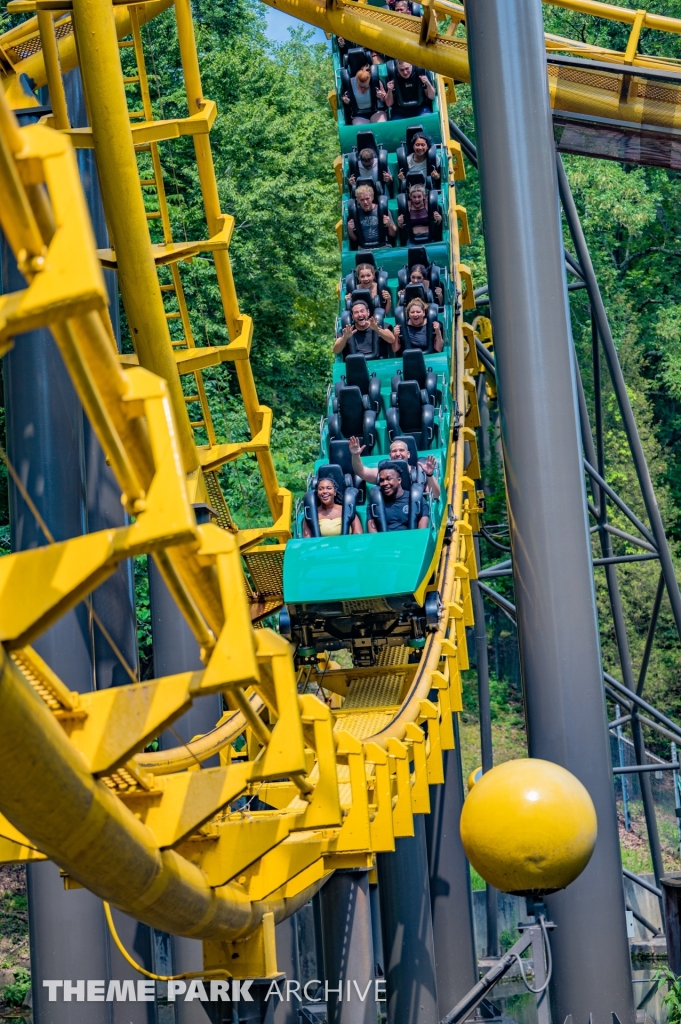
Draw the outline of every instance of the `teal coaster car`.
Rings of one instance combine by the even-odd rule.
[[[351,245],[345,226],[341,243],[342,280],[339,289],[339,332],[349,321],[348,300],[353,293],[355,267],[362,262],[372,263],[391,298],[390,316],[378,311],[383,325],[394,327],[396,315],[404,322],[404,311],[396,308],[414,261],[428,268],[428,285],[437,283],[438,302],[428,307],[431,317],[438,316],[445,344],[441,353],[408,349],[395,356],[384,343],[380,358],[337,355],[320,432],[320,453],[308,482],[308,492],[295,509],[294,538],[286,544],[283,569],[284,607],[280,615],[280,631],[295,644],[297,664],[314,663],[318,652],[348,650],[356,667],[390,664],[394,647],[396,658],[418,660],[428,630],[437,628],[441,612],[434,580],[442,549],[453,529],[448,501],[448,478],[457,414],[451,393],[453,375],[451,337],[453,318],[449,226],[449,184],[446,171],[435,194],[442,221],[437,240],[418,245],[398,245],[362,251]],[[361,459],[365,469],[375,469],[390,456],[390,441],[400,437],[409,449],[409,460],[398,463],[406,503],[413,525],[421,514],[425,477],[418,464],[433,456],[439,496],[428,496],[427,527],[367,533],[370,507],[376,520],[381,499],[354,471],[348,440],[354,434],[365,446]],[[339,131],[343,153],[351,153],[359,131],[370,129],[377,143],[386,147],[380,161],[392,171],[396,186],[393,197],[383,196],[396,223],[400,211],[396,147],[403,145],[411,122],[404,120],[360,126],[346,126],[339,96]],[[316,517],[316,484],[325,477],[335,482],[338,503],[342,501],[341,534],[320,535]],[[436,146],[443,140],[437,97],[433,114],[415,118]],[[351,200],[346,161],[339,166],[339,184],[343,190],[343,225]],[[356,514],[363,527],[363,533],[351,533],[350,524]],[[341,74],[338,51],[334,56],[338,82]],[[443,151],[439,165],[447,169],[447,157]],[[305,519],[312,536],[302,536]]]

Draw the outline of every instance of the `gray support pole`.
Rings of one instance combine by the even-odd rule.
[[[582,875],[565,891],[548,897],[549,914],[558,926],[552,937],[554,960],[552,991],[553,1019],[561,1024],[570,1013],[575,1024],[583,1024],[593,1014],[593,1024],[610,1024],[613,1011],[623,1024],[634,1022],[630,961],[620,875],[621,865],[610,760],[578,422],[576,394],[544,46],[541,0],[468,0],[467,31],[478,144],[482,205],[490,294],[495,315],[495,351],[519,627],[519,638],[530,755],[559,763],[583,781],[595,804],[599,829],[594,855]]]
[[[132,560],[127,560],[91,594],[92,607],[132,672],[138,676],[136,618]],[[121,491],[89,421],[84,417],[84,435],[87,529],[91,532],[124,526],[129,521],[120,500]],[[112,913],[117,933],[125,948],[146,970],[165,975],[172,973],[169,937],[112,908]],[[76,156],[97,246],[104,248],[110,245],[93,150],[76,150]],[[93,620],[92,631],[96,689],[131,684],[132,679],[97,623]],[[108,1009],[112,1024],[160,1024],[158,1004],[113,1001]],[[63,77],[71,127],[86,127],[88,122],[80,69],[75,68]],[[110,978],[121,981],[130,980],[135,987],[141,976],[125,959],[107,933]],[[109,298],[109,312],[115,337],[120,347],[120,318],[117,274],[113,271],[104,270]],[[172,1004],[165,1008],[164,1024],[174,1024],[175,1013]]]
[[[56,541],[85,533],[85,494],[82,409],[49,330],[38,330],[16,337],[15,347],[3,359],[8,455]],[[44,979],[79,979],[108,980],[108,952],[106,926],[101,901],[86,890],[65,891],[56,865],[41,862],[27,867],[29,920],[34,1024],[110,1024],[110,1006],[105,1003],[49,1002]],[[85,693],[93,688],[92,639],[86,606],[81,603],[38,639],[34,646],[70,689]],[[9,490],[12,550],[19,551],[44,545],[47,541],[11,480]],[[2,292],[15,291],[26,287],[7,244],[2,242]]]
[[[383,947],[381,927],[380,897],[378,883],[370,883],[370,898],[374,963],[375,976],[378,980],[385,977],[385,961]],[[679,820],[679,827],[681,830],[681,817]]]
[[[299,1009],[301,1005],[302,995],[299,999],[293,984],[286,988],[286,982],[293,983],[300,982],[301,975],[299,958],[296,915],[292,915],[276,926],[275,933],[277,968],[286,975],[286,981],[279,984],[284,998],[280,1001],[273,996],[265,1018],[266,1024],[299,1024]]]
[[[125,949],[145,969],[154,973],[166,974],[169,965],[158,963],[155,954],[155,937],[162,934],[112,907],[112,914],[117,934]],[[108,1004],[111,1024],[159,1024],[157,1003],[122,1001],[115,1000]],[[123,983],[126,981],[131,982],[135,993],[138,980],[143,980],[143,976],[126,961],[112,940],[109,941],[110,977]],[[173,1024],[167,1016],[163,1024]]]
[[[172,973],[176,974],[200,972],[203,968],[203,951],[201,942],[178,936],[170,936],[170,944],[172,952]],[[200,1000],[186,1001],[180,997],[175,1003],[175,1019],[178,1024],[209,1024],[210,1019],[206,1011],[205,1006]]]
[[[14,347],[3,359],[8,456],[54,539],[60,541],[83,534],[86,526],[82,409],[51,333],[45,329],[18,336]],[[92,642],[88,612],[83,602],[66,614],[35,642],[34,646],[70,689],[85,693],[93,688]],[[12,551],[21,551],[42,546],[48,542],[31,511],[10,479],[9,498]],[[2,262],[2,293],[24,289],[26,285],[7,244],[3,241]]]
[[[374,1024],[377,1015],[370,897],[367,871],[338,870],[321,890],[321,898],[325,975],[328,993],[327,1010],[329,1024]]]
[[[91,596],[92,607],[133,673],[138,674],[136,619],[132,560],[126,560]],[[120,489],[89,421],[84,416],[84,437],[87,526],[89,532],[125,526],[128,520],[120,499]],[[115,927],[124,946],[149,971],[164,974],[172,973],[170,964],[159,964],[155,954],[160,943],[169,950],[169,938],[112,908]],[[104,248],[110,244],[93,150],[76,150],[76,156],[97,246]],[[93,620],[92,629],[96,689],[130,684],[132,680],[97,623]],[[63,77],[71,127],[86,127],[88,122],[80,69],[76,68]],[[154,1024],[158,1016],[157,1004],[134,1005],[114,1002],[109,1011],[113,1024]],[[136,984],[140,976],[127,962],[108,935],[110,977],[121,981],[127,979]],[[109,312],[115,337],[120,346],[120,318],[117,274],[105,269],[104,274],[109,296]],[[170,1015],[174,1018],[174,1008],[169,1006]]]
[[[484,603],[482,594],[476,582],[471,583],[471,594],[474,616],[474,630],[478,687],[480,736],[482,768],[483,774],[489,771],[493,766],[493,750],[487,638]],[[487,957],[495,957],[499,955],[498,915],[498,891],[487,882],[486,887]],[[479,570],[480,566],[479,539],[474,537],[476,560]]]
[[[434,946],[428,877],[428,864],[423,815],[414,815],[414,837],[395,839],[395,853],[378,854],[377,859],[386,981],[388,1024],[437,1024],[439,1019]]]
[[[444,785],[430,787],[431,812],[425,819],[429,865],[430,893],[439,1018],[443,1018],[478,981],[469,866],[460,839],[459,824],[464,795],[458,736],[456,749],[445,751],[443,757]]]
[[[636,691],[639,696],[642,696],[655,635],[661,604],[665,589],[664,577],[662,573],[660,575],[651,613],[644,651],[641,662],[636,687]]]
[[[326,976],[326,972],[324,956],[323,923],[322,918],[321,889],[312,897],[313,924],[315,944],[317,975],[322,982]]]
[[[639,772],[638,778],[641,791],[654,875],[656,884],[659,888],[665,871],[658,830],[650,773],[646,772]],[[638,717],[638,709],[632,705],[631,725],[636,763],[643,766],[646,762],[646,756],[642,725]],[[663,900],[660,900],[660,911],[664,912]]]
[[[113,1024],[112,1004],[79,1002],[73,997],[71,1002],[58,1001],[48,1002],[48,990],[42,987],[45,979],[100,980],[108,983],[110,976],[106,923],[101,902],[85,888],[65,892],[58,866],[49,862],[28,865],[28,905],[33,1007],[33,1021],[37,1024]]]
[[[137,672],[137,643],[132,560],[127,560],[91,595],[92,607],[133,672]],[[89,422],[84,418],[84,439],[87,525],[88,533],[127,525],[127,517],[120,500],[120,489]],[[96,242],[102,249],[109,245],[108,233],[101,196],[94,151],[79,149],[76,153],[82,185],[86,196]],[[96,688],[101,689],[114,685],[128,685],[132,680],[96,622],[92,624]],[[80,70],[76,68],[64,75],[65,92],[71,127],[86,127],[88,123]],[[117,274],[106,269],[104,273],[109,295],[109,310],[115,337],[120,343],[120,322]]]
[[[153,646],[154,676],[159,677],[187,671],[199,670],[204,667],[200,659],[198,644],[168,590],[153,560],[149,557],[148,564]],[[173,748],[211,730],[222,714],[222,703],[220,695],[201,698],[161,736],[162,749]],[[175,973],[200,970],[203,966],[202,942],[185,937],[174,936],[172,942]],[[199,1001],[187,1002],[180,1000],[175,1003],[177,1024],[207,1024],[207,1012]],[[203,763],[205,767],[217,766],[220,760],[217,756]]]
[[[480,445],[480,458],[483,488],[487,495],[489,491],[490,449],[490,416],[486,382],[486,375],[484,372],[479,375],[477,392],[479,412],[481,424],[478,433]]]
[[[154,676],[158,677],[188,671],[202,670],[204,667],[200,659],[198,645],[190,629],[167,588],[153,560],[149,558],[149,586],[151,610],[154,668]],[[161,738],[163,749],[175,747],[213,729],[222,714],[222,697],[218,695],[196,699],[193,706],[164,733]],[[219,765],[218,755],[202,763],[206,768]],[[180,940],[198,944],[197,940]]]
[[[536,989],[542,989],[546,979],[544,938],[540,930],[533,930],[531,950],[533,960],[534,974],[532,987]],[[550,1018],[548,992],[545,988],[536,998],[537,1002],[537,1024],[550,1024]]]
[[[94,610],[133,671],[137,671],[137,649],[132,560],[126,560],[91,596]],[[88,533],[125,525],[128,520],[120,501],[120,489],[89,422],[84,419],[84,445],[86,468],[86,497]],[[97,245],[103,248],[108,246],[109,241],[93,150],[77,150],[76,155]],[[93,643],[97,689],[131,683],[130,678],[97,624],[93,622]],[[72,127],[84,127],[88,124],[80,71],[77,67],[64,76],[65,93]],[[109,311],[115,336],[120,343],[120,322],[117,275],[114,271],[104,270],[109,297]]]

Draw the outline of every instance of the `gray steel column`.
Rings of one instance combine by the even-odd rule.
[[[298,944],[296,915],[292,915],[276,926],[275,933],[277,964],[278,970],[286,975],[287,982],[301,982],[301,977]],[[266,1024],[299,1024],[299,1017],[298,1010],[301,1004],[293,990],[293,985],[287,1000],[286,981],[280,985],[284,998],[280,1001],[274,997],[267,1009]]]
[[[49,330],[38,330],[16,337],[15,346],[3,359],[8,456],[53,536],[59,541],[83,534],[86,527],[82,408]],[[44,979],[108,979],[108,952],[106,926],[101,901],[86,890],[65,891],[55,864],[39,863],[27,867],[28,896],[34,1024],[110,1024],[110,1005],[105,1003],[49,1002]],[[92,641],[87,608],[81,603],[38,639],[34,646],[70,689],[85,693],[94,683]],[[10,479],[9,490],[12,550],[19,551],[42,546],[48,542],[19,492]],[[8,245],[2,241],[2,292],[14,291],[26,287]]]
[[[474,633],[476,653],[476,666],[478,686],[479,718],[482,770],[484,774],[493,767],[493,749],[487,639],[484,600],[478,584],[474,581],[471,585],[471,594],[474,616]],[[492,886],[486,883],[487,956],[496,958],[499,954],[498,913],[498,891]],[[479,540],[477,535],[474,540],[477,567],[481,567],[480,559]]]
[[[113,1024],[112,1004],[71,1001],[65,1003],[59,993],[57,1002],[48,1002],[48,990],[42,987],[46,979],[97,980],[108,982],[110,977],[108,939],[101,901],[84,888],[65,892],[58,866],[49,862],[28,865],[28,909],[32,983],[33,1015],[34,1024]]]
[[[156,937],[162,934],[124,913],[112,908],[112,914],[116,931],[121,942],[130,955],[146,970],[154,973],[167,974],[170,964],[164,960],[160,962],[156,948]],[[161,1024],[158,1002],[136,1002],[115,1000],[108,1004],[112,1024]],[[117,948],[114,942],[109,940],[110,977],[121,982],[130,981],[136,991],[137,982],[143,980],[143,976],[130,965]],[[168,1008],[164,1008],[165,1016],[163,1024],[174,1024],[172,1003]]]
[[[127,560],[90,595],[93,609],[133,674],[138,675],[136,618],[132,560]],[[84,417],[87,531],[91,532],[124,526],[129,521],[120,500],[121,491],[89,421]],[[165,975],[172,973],[169,938],[113,908],[112,913],[117,933],[125,948],[145,970]],[[97,171],[94,150],[76,150],[76,156],[97,246],[107,248],[109,241]],[[94,618],[92,628],[96,689],[130,684],[133,680]],[[109,1013],[112,1024],[174,1024],[175,1012],[172,1003],[160,1015],[158,1003],[136,1003],[115,1001],[110,1004]],[[75,68],[63,77],[71,127],[86,127],[88,122],[80,69]],[[110,977],[120,981],[131,980],[134,986],[142,976],[126,961],[107,932]],[[109,296],[109,312],[115,336],[120,348],[120,324],[117,273],[105,269],[104,274]]]
[[[541,0],[468,0],[467,23],[490,295],[495,316],[495,352],[519,628],[519,640],[530,754],[563,765],[583,782],[595,803],[599,829],[594,856],[582,876],[565,891],[548,898],[549,913],[558,925],[552,937],[554,964],[552,989],[553,1019],[560,1024],[571,1013],[574,1023],[610,1024],[613,1011],[624,1024],[634,1022],[630,963],[620,876],[621,867],[607,731],[578,422],[552,129],[547,83]]]
[[[125,560],[115,573],[95,590],[91,597],[93,609],[133,672],[137,672],[137,644],[132,560]],[[120,501],[120,489],[89,422],[84,418],[84,450],[85,460],[87,531],[94,532],[126,525],[127,517]],[[94,150],[78,149],[76,153],[82,186],[85,193],[96,242],[103,249],[110,244],[99,185]],[[97,624],[93,621],[92,632],[95,667],[95,684],[97,689],[129,684],[131,679],[120,660]],[[64,86],[71,127],[86,127],[88,123],[80,70],[76,68],[64,75]],[[117,274],[105,269],[104,274],[109,294],[109,311],[115,336],[120,343],[120,324]]]
[[[199,656],[199,647],[185,620],[174,601],[153,561],[150,557],[148,563],[153,646],[154,676],[158,677],[188,671],[199,670],[204,667]],[[161,745],[163,749],[173,748],[191,740],[194,736],[211,731],[222,714],[222,701],[219,695],[197,699],[190,710],[161,735]],[[202,942],[174,935],[172,942],[175,973],[198,970],[202,967]],[[206,1024],[208,1014],[201,1003],[179,1000],[175,1005],[178,1024]],[[216,756],[203,763],[205,767],[217,766],[220,759]]]
[[[380,896],[378,883],[370,883],[370,899],[374,961],[375,976],[379,979],[385,977],[385,961],[383,947],[381,928]]]
[[[486,385],[486,375],[483,371],[478,377],[477,394],[480,419],[481,423],[478,431],[479,447],[479,455],[482,477],[482,484],[485,494],[489,494],[490,446],[490,419],[489,404]]]
[[[456,749],[443,752],[444,785],[430,787],[431,812],[425,819],[429,866],[431,908],[439,1017],[443,1018],[478,981],[473,921],[469,866],[460,839],[459,824],[464,795],[458,736]]]
[[[172,952],[172,973],[177,974],[197,972],[203,970],[203,953],[201,941],[171,935],[170,940]],[[186,1001],[180,997],[174,1004],[177,1024],[209,1024],[210,1019],[206,1011],[205,1006],[200,1000]]]
[[[8,456],[54,539],[60,541],[83,534],[86,526],[82,409],[51,333],[47,330],[37,330],[17,337],[14,348],[7,353],[3,361]],[[65,615],[33,644],[70,689],[85,692],[93,688],[92,642],[87,607],[82,603]],[[12,551],[21,551],[49,543],[11,478],[8,485]],[[2,293],[11,292],[27,287],[7,244],[3,239],[2,260]]]
[[[437,1024],[439,1019],[434,946],[428,878],[428,859],[423,815],[414,815],[415,837],[395,839],[395,853],[379,854],[377,858],[385,966],[388,1019],[389,1024]]]
[[[94,611],[133,673],[138,676],[138,662],[135,603],[132,560],[128,559],[119,565],[115,573],[92,593],[91,600]],[[86,506],[89,533],[125,526],[127,517],[120,501],[121,492],[94,432],[86,419],[84,425],[84,450],[86,466]],[[112,686],[130,685],[133,681],[96,621],[92,622],[92,636],[97,690]]]
[[[327,1011],[329,1024],[374,1024],[376,1017],[374,958],[368,872],[339,870],[330,878],[321,891],[325,976],[328,987]],[[340,993],[332,990],[340,988]]]
[[[149,586],[152,626],[154,676],[158,677],[188,671],[200,670],[204,668],[199,656],[199,647],[191,631],[164,582],[152,558],[148,558]],[[179,746],[183,742],[189,742],[194,736],[211,731],[222,714],[222,699],[220,695],[196,699],[191,709],[162,734],[161,741],[163,749]],[[205,768],[219,765],[219,758],[216,756],[203,763]],[[194,943],[198,940],[181,940]]]

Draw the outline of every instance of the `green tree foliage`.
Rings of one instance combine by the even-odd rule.
[[[287,44],[273,44],[264,37],[264,9],[242,2],[196,0],[193,8],[204,95],[217,103],[218,116],[210,134],[222,210],[236,218],[230,254],[241,310],[254,319],[251,359],[261,401],[274,409],[273,453],[282,484],[301,494],[318,442],[318,422],[323,408],[331,359],[331,341],[337,304],[336,287],[340,264],[334,229],[340,202],[332,163],[337,151],[337,134],[327,97],[334,80],[328,46],[310,43],[306,30],[295,31]],[[169,11],[145,28],[144,35],[156,117],[187,116],[173,12]],[[175,238],[206,237],[200,190],[190,138],[160,146]],[[196,343],[224,344],[228,339],[211,255],[180,266]],[[204,374],[219,441],[235,441],[249,436],[233,368],[222,367]],[[266,521],[268,515],[254,459],[245,458],[222,471],[222,483],[237,523],[246,526]],[[157,209],[155,194],[147,195],[148,209]],[[191,379],[185,389],[194,390]]]
[[[22,1005],[31,985],[31,978],[30,971],[24,968],[17,968],[14,973],[15,978],[14,982],[6,986],[3,993],[3,998],[8,1007],[18,1007]]]
[[[681,981],[668,967],[664,966],[656,969],[651,977],[657,984],[658,988],[667,985],[667,990],[662,1000],[667,1010],[667,1024],[681,1024]]]

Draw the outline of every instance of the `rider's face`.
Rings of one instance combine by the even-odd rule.
[[[367,328],[370,317],[369,311],[364,303],[357,303],[352,309],[352,316],[354,324],[358,329],[363,330]]]
[[[326,507],[333,505],[335,496],[335,489],[333,483],[329,480],[324,479],[319,482],[317,489],[317,494],[321,504]]]
[[[390,448],[390,455],[392,459],[408,461],[409,455],[409,451],[406,445],[403,441],[394,441]]]
[[[384,497],[391,497],[399,492],[400,484],[400,478],[396,470],[382,470],[379,476],[379,486]]]
[[[409,320],[412,325],[416,327],[422,326],[425,320],[425,313],[422,306],[420,304],[416,304],[409,310]]]

